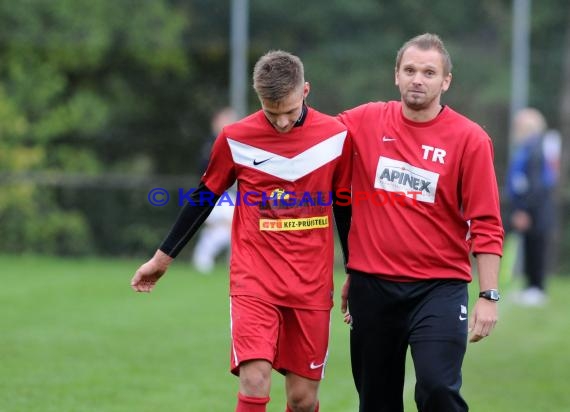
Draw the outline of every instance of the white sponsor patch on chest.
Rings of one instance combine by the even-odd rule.
[[[434,203],[436,194],[439,177],[438,173],[433,172],[413,166],[405,162],[381,156],[378,163],[374,184],[375,189],[382,189],[389,192],[396,192],[404,194],[410,198],[414,198],[418,201],[430,203]]]

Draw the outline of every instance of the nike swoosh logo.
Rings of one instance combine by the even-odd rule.
[[[317,369],[323,366],[324,364],[324,362],[320,364],[316,364],[313,362],[311,362],[310,367],[309,365],[310,369]]]
[[[468,318],[466,317],[462,317],[460,314],[459,316],[459,320],[462,321],[466,320]]]
[[[386,136],[383,136],[383,142],[395,141],[397,139],[393,138],[390,138]]]
[[[253,165],[256,166],[266,162],[270,160],[271,158],[271,157],[260,161],[256,161],[254,158],[253,162]]]
[[[317,169],[333,161],[341,156],[345,140],[348,132],[345,130],[327,138],[305,150],[291,157],[287,157],[228,138],[227,139],[228,144],[231,151],[232,158],[235,164],[255,168],[260,172],[291,182],[294,182],[303,177],[308,175]],[[265,164],[254,166],[253,159],[257,162],[268,158],[272,159]]]

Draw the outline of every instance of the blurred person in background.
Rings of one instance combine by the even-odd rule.
[[[205,141],[200,150],[199,173],[203,174],[207,167],[213,145],[217,137],[223,128],[239,120],[236,111],[230,107],[223,107],[223,108],[215,112],[210,122],[211,134],[209,139]]]
[[[215,141],[207,168],[199,188],[191,194],[193,201],[186,204],[168,235],[152,258],[137,270],[131,281],[131,287],[138,292],[150,292],[175,258],[214,207],[200,201],[205,197],[218,201],[237,180],[239,202],[236,202],[232,231],[230,275],[231,372],[239,376],[239,388],[236,412],[264,412],[270,399],[272,368],[285,375],[286,412],[315,412],[319,410],[318,391],[327,361],[331,309],[333,302],[333,267],[334,247],[332,214],[335,202],[290,202],[293,195],[312,196],[350,190],[351,151],[346,127],[334,118],[314,110],[304,102],[311,88],[304,78],[303,64],[298,57],[283,51],[272,51],[261,57],[254,67],[253,84],[261,105],[261,110],[224,128]],[[349,228],[338,225],[339,232]]]
[[[229,192],[230,199],[216,205],[201,229],[192,256],[192,262],[196,270],[203,274],[208,274],[213,270],[217,257],[224,253],[231,252],[230,248],[231,238],[231,228],[234,211],[235,199],[235,193]],[[216,138],[226,126],[237,121],[238,117],[237,113],[230,107],[225,107],[215,113],[212,119],[211,124],[212,138],[207,141],[203,146],[201,150],[200,173],[202,174],[206,170],[212,146]]]
[[[526,306],[540,306],[546,302],[545,283],[551,237],[555,224],[556,212],[554,194],[558,178],[561,139],[557,132],[547,130],[547,123],[542,113],[535,108],[524,108],[516,114],[513,121],[513,134],[515,146],[508,170],[506,182],[509,199],[509,221],[511,229],[522,235],[523,270],[525,277],[526,289],[514,295],[515,301]]]
[[[197,271],[203,274],[210,274],[214,268],[217,258],[224,253],[231,253],[231,229],[233,218],[236,197],[235,193],[228,191],[229,200],[217,204],[202,226],[195,246],[192,255],[192,264]]]

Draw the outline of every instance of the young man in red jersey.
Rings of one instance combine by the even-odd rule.
[[[348,190],[350,183],[350,149],[345,126],[337,120],[314,110],[305,104],[310,85],[305,81],[303,65],[298,57],[282,51],[272,51],[260,58],[254,68],[253,85],[261,104],[261,110],[223,129],[215,141],[207,169],[202,178],[200,187],[192,195],[193,202],[185,206],[166,239],[151,259],[137,270],[131,282],[132,287],[139,292],[151,291],[168,266],[212,210],[213,206],[203,204],[206,197],[216,201],[236,180],[238,192],[233,222],[230,270],[231,347],[231,372],[239,376],[238,412],[264,412],[269,399],[272,367],[285,375],[287,411],[304,412],[319,411],[317,393],[327,360],[330,316],[333,296],[333,252],[332,193],[338,190]]]
[[[351,325],[351,356],[353,376],[359,395],[361,412],[403,411],[403,390],[406,353],[409,345],[416,373],[415,401],[421,412],[468,411],[468,406],[460,394],[462,362],[470,329],[470,342],[476,342],[489,335],[497,322],[498,272],[504,234],[501,221],[491,139],[480,126],[441,103],[441,95],[451,86],[451,59],[439,36],[425,33],[410,40],[398,51],[395,70],[395,83],[401,94],[401,101],[368,103],[340,114],[339,118],[348,128],[354,151],[352,181],[352,193],[369,192],[379,196],[398,195],[400,201],[377,206],[373,201],[353,203],[349,239],[348,277],[343,289],[342,309]],[[467,283],[471,281],[470,252],[476,256],[480,293],[468,320]],[[351,310],[347,314],[347,299]]]

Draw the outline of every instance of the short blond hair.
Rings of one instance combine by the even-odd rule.
[[[431,50],[433,49],[439,52],[442,57],[444,75],[446,76],[452,72],[452,64],[450,56],[442,41],[438,35],[430,33],[425,33],[408,40],[399,50],[396,59],[396,71],[399,70],[403,54],[409,47],[416,47],[422,50]]]
[[[253,76],[253,87],[260,99],[278,102],[287,97],[294,91],[300,88],[304,83],[304,67],[300,58],[288,52],[280,50],[274,50],[267,53],[258,60],[254,67]]]

